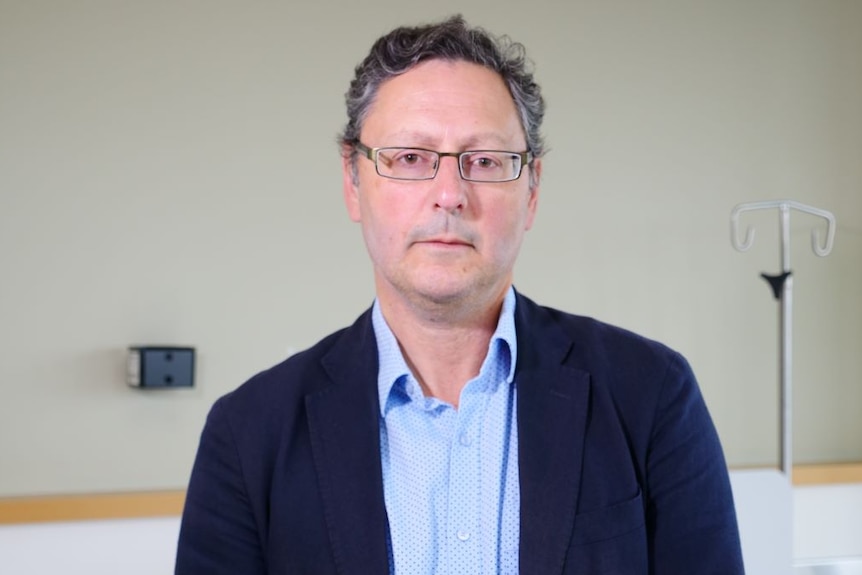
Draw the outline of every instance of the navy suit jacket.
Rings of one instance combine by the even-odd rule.
[[[519,294],[516,303],[517,359],[516,373],[520,495],[520,573],[530,575],[662,575],[743,574],[739,539],[727,470],[718,437],[690,368],[680,355],[657,343],[597,321],[539,306]],[[182,522],[176,566],[177,575],[335,574],[380,575],[388,574],[387,525],[379,447],[378,357],[370,312],[365,313],[350,327],[330,335],[315,346],[258,375],[216,402],[208,416],[190,481]]]

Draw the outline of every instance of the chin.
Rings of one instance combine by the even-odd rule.
[[[483,295],[488,296],[488,285],[477,278],[462,278],[455,282],[450,278],[445,278],[449,280],[424,282],[419,285],[414,285],[413,293],[421,299],[436,305],[442,305],[459,303],[461,304],[474,302],[478,303],[483,299]]]

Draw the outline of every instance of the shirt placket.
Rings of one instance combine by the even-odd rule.
[[[454,575],[482,573],[482,539],[480,530],[481,494],[480,442],[482,413],[484,409],[485,395],[466,388],[459,407],[455,431],[451,438],[448,493],[447,550],[446,573]]]

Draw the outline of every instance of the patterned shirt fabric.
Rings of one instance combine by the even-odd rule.
[[[403,357],[396,339],[384,319],[378,301],[374,303],[372,317],[379,353],[380,439],[384,495],[389,524],[389,572],[394,575],[439,575],[518,574],[520,493],[519,489],[516,408],[516,389],[513,378],[517,355],[514,320],[515,294],[511,287],[504,300],[498,324],[479,374],[465,385],[460,395],[458,408],[432,397],[426,397]]]

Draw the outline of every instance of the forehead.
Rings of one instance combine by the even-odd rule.
[[[402,74],[389,79],[381,84],[363,125],[362,136],[366,143],[373,146],[406,145],[439,146],[444,144],[463,146],[483,145],[499,147],[524,146],[525,138],[516,106],[502,77],[494,71],[479,65],[461,61],[431,60],[419,64]]]

